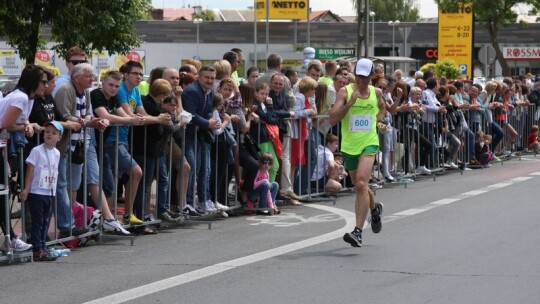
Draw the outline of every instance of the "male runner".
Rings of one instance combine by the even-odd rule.
[[[341,121],[342,141],[341,151],[345,162],[345,166],[349,172],[356,191],[355,211],[356,217],[356,226],[352,232],[344,235],[343,239],[354,247],[362,247],[362,229],[370,209],[371,211],[371,225],[373,233],[379,233],[382,228],[381,215],[383,208],[382,203],[375,203],[373,195],[368,186],[369,181],[376,154],[378,153],[379,143],[377,128],[383,133],[386,127],[382,122],[385,112],[385,104],[382,98],[382,90],[371,86],[371,78],[374,73],[373,63],[369,60],[363,58],[358,61],[355,68],[355,83],[347,85],[339,90],[335,103],[329,111],[330,123],[334,125]]]

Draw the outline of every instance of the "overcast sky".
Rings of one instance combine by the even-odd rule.
[[[196,5],[200,5],[205,9],[223,9],[246,8],[249,6],[253,6],[254,2],[253,0],[236,0],[232,1],[214,0],[152,0],[153,6],[157,8],[168,7],[186,7]],[[350,16],[355,15],[351,0],[310,0],[311,9],[316,11],[321,10],[330,10],[335,13],[342,16]],[[417,0],[419,4],[421,17],[437,17],[437,7],[433,0]]]

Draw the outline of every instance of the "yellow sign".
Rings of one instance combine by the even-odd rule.
[[[473,65],[473,29],[474,25],[473,20],[473,10],[472,3],[466,3],[460,5],[457,11],[450,13],[439,10],[438,19],[438,60],[450,59],[454,61],[461,70],[463,76],[467,76],[472,79]]]
[[[254,6],[256,13],[256,19],[261,20],[266,19],[267,4],[269,8],[269,19],[308,19],[309,0],[286,0],[282,1],[278,0],[255,0]]]

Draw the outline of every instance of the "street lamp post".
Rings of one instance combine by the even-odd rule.
[[[388,24],[390,26],[392,26],[392,50],[391,55],[394,56],[395,56],[395,26],[398,26],[400,22],[401,21],[397,20],[395,21],[389,21]]]
[[[196,56],[198,61],[200,59],[199,54],[199,24],[202,23],[203,20],[200,18],[194,18],[192,22],[196,24]]]
[[[374,42],[374,28],[375,16],[375,12],[371,11],[369,14],[370,17],[372,17],[371,37],[372,55],[375,56],[375,52],[374,51],[375,47]]]

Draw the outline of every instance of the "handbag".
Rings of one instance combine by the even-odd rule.
[[[261,151],[259,147],[255,142],[251,136],[247,133],[245,134],[244,135],[244,144],[243,142],[244,147],[249,154],[255,159],[258,160],[260,151]]]
[[[71,162],[74,164],[82,164],[84,161],[84,141],[82,140],[77,141],[75,148],[71,153]]]

